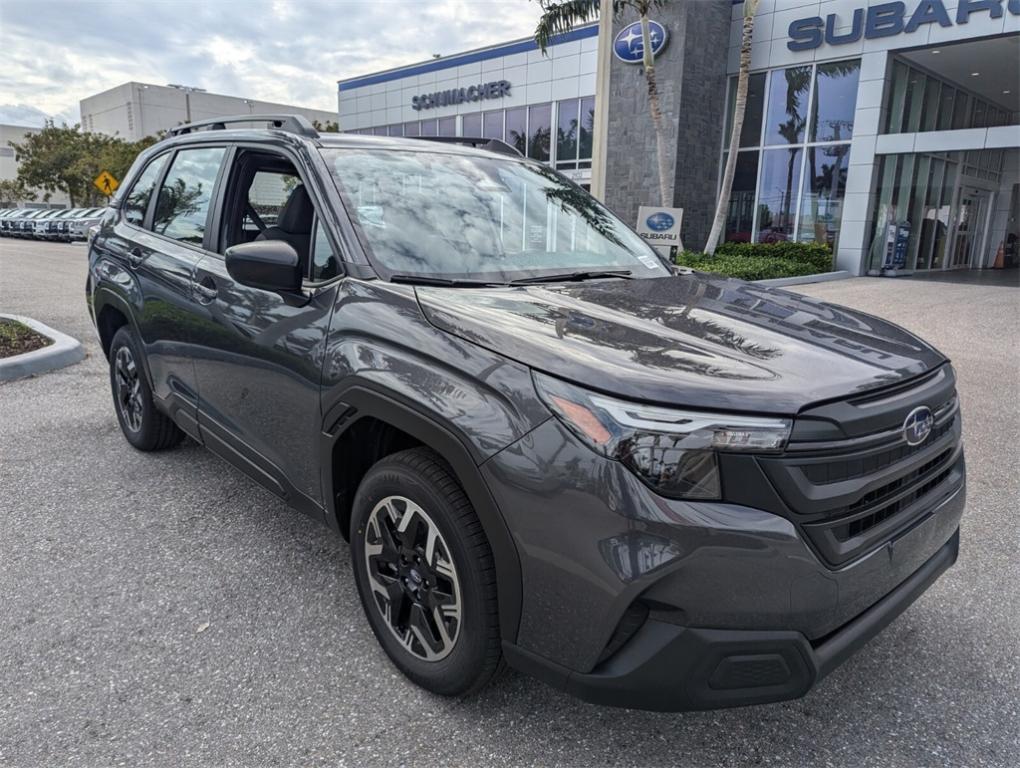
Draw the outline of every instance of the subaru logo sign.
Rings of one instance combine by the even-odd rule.
[[[903,425],[904,438],[909,446],[915,446],[924,442],[931,432],[934,425],[934,417],[931,409],[926,406],[921,406],[911,411],[906,418]]]
[[[659,211],[646,219],[646,224],[649,229],[656,232],[664,232],[674,227],[675,219],[669,213]]]
[[[613,49],[616,57],[623,62],[633,64],[640,64],[643,60],[643,41],[640,21],[628,25],[621,30],[614,39]],[[653,57],[658,56],[665,46],[668,40],[668,32],[663,25],[655,21],[649,20],[649,32]]]

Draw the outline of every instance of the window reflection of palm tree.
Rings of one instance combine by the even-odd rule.
[[[616,234],[608,213],[591,195],[572,183],[564,183],[563,178],[550,168],[536,165],[530,169],[546,178],[552,183],[544,192],[548,201],[559,203],[561,210],[578,214],[588,226],[617,245],[623,245]]]
[[[789,145],[786,190],[780,207],[780,222],[785,234],[790,234],[787,230],[792,220],[791,208],[794,197],[793,184],[794,167],[800,147],[796,146],[802,139],[807,120],[801,108],[802,95],[805,99],[810,87],[811,67],[795,67],[785,70],[786,86],[786,112],[788,119],[777,127],[777,132]]]
[[[178,218],[191,216],[199,211],[199,202],[203,195],[203,186],[200,181],[196,186],[189,188],[184,178],[176,178],[171,184],[163,186],[160,192],[154,217],[153,230],[160,234],[164,234],[170,224]]]

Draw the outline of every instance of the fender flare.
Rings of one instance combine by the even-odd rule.
[[[141,336],[134,309],[125,298],[105,285],[99,284],[94,287],[93,294],[93,308],[97,335],[102,343],[99,318],[105,308],[110,307],[119,311],[126,318],[127,323],[138,342],[141,343]],[[143,349],[142,359],[144,372],[150,387],[152,386],[152,378],[147,359]]]
[[[479,463],[484,459],[453,431],[422,412],[412,404],[399,399],[376,385],[356,379],[336,392],[334,404],[324,413],[320,459],[326,516],[330,525],[347,538],[349,532],[340,530],[331,468],[333,448],[341,435],[361,418],[372,417],[403,431],[439,453],[450,466],[475,510],[492,550],[497,579],[497,594],[501,636],[505,641],[516,642],[521,612],[523,585],[520,561],[513,538],[479,469]]]

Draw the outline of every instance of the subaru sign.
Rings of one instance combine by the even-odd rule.
[[[793,20],[789,26],[787,48],[792,51],[803,51],[818,48],[824,42],[832,46],[858,42],[861,38],[872,39],[912,33],[933,24],[944,27],[969,23],[972,13],[987,12],[992,19],[1002,18],[1004,5],[1010,14],[1020,16],[1020,0],[958,0],[955,8],[947,9],[943,0],[921,0],[908,14],[905,2],[888,2],[855,9],[849,20],[831,12],[823,19],[820,15]],[[844,29],[849,22],[849,28],[837,34],[836,29]]]
[[[680,236],[683,209],[679,208],[640,206],[639,211],[637,231],[640,236],[650,245],[666,249],[675,246],[682,247]]]
[[[663,232],[672,229],[675,224],[675,220],[673,216],[664,211],[659,211],[646,218],[646,227],[653,232]]]
[[[614,40],[613,47],[615,56],[621,61],[631,64],[640,64],[643,60],[643,40],[640,21],[629,24],[619,31]],[[668,32],[663,25],[655,21],[649,20],[649,32],[653,57],[658,56],[668,41]]]

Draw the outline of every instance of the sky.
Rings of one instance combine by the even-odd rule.
[[[531,35],[539,14],[538,4],[527,0],[374,0],[319,2],[293,0],[121,0],[117,2],[82,0],[0,0],[0,123],[36,126],[48,118],[73,124],[79,120],[78,100],[128,81],[200,87],[212,92],[336,111],[336,80],[428,59],[437,53],[445,55]]]

